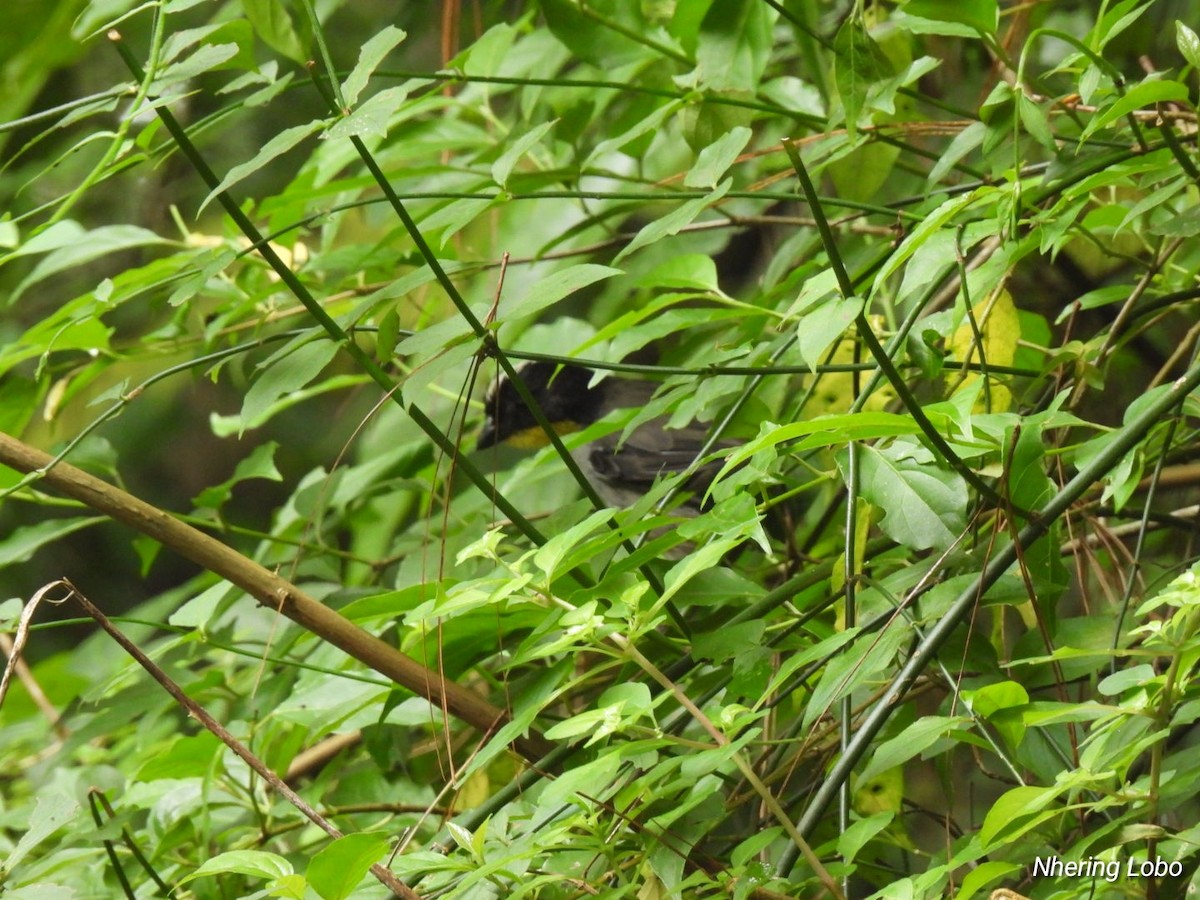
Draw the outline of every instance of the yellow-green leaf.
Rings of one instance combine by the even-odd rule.
[[[1011,295],[1007,289],[1002,288],[994,293],[984,304],[975,306],[970,314],[974,319],[974,328],[969,318],[964,320],[952,337],[949,346],[955,360],[960,362],[1002,366],[1010,366],[1014,360],[1020,335],[1019,316]],[[1011,391],[1005,383],[997,383],[997,376],[989,375],[988,397],[980,396],[975,407],[980,410],[988,409],[992,412],[1004,412],[1010,407],[1012,399]],[[972,371],[960,380],[954,393],[969,389],[981,375]],[[951,373],[951,377],[958,378],[957,373]]]

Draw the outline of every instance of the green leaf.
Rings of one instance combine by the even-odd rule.
[[[948,735],[970,726],[972,720],[963,716],[930,716],[921,717],[895,736],[881,743],[859,775],[860,780],[867,781],[888,770],[902,765],[923,752]]]
[[[923,56],[909,63],[905,64],[893,74],[887,57],[880,61],[880,67],[885,76],[874,84],[868,92],[865,105],[868,110],[877,110],[881,114],[874,117],[874,121],[882,123],[894,120],[897,116],[910,113],[913,103],[908,97],[898,96],[901,89],[914,83],[940,65],[939,61],[929,56]]]
[[[882,449],[872,446],[860,446],[859,451],[859,480],[861,495],[885,513],[879,527],[895,541],[916,550],[946,550],[962,535],[966,527],[967,489],[960,475],[939,465],[931,452],[919,444],[897,442]],[[837,454],[839,468],[846,474],[848,462],[845,450]]]
[[[839,29],[834,41],[834,79],[845,114],[845,122],[848,136],[852,142],[856,138],[860,115],[871,87],[887,73],[882,54],[861,23],[852,17],[845,21]]]
[[[720,90],[732,89],[753,92],[758,89],[771,53],[773,23],[777,15],[766,4],[755,0],[721,0],[709,6],[700,26],[695,53],[700,84],[711,89]]]
[[[250,161],[232,167],[221,181],[204,199],[200,205],[199,212],[203,210],[216,196],[242,180],[258,171],[299,144],[303,140],[323,127],[324,122],[317,120],[286,129],[269,140]]]
[[[900,147],[873,140],[865,142],[826,168],[834,182],[839,198],[864,203],[872,201],[889,178],[900,155]]]
[[[998,26],[999,9],[997,0],[956,0],[949,2],[942,0],[909,0],[901,9],[895,20],[897,25],[915,33],[928,33],[967,36],[980,35],[986,37],[994,37]],[[956,28],[955,25],[963,25],[965,29]]]
[[[891,666],[901,645],[911,636],[906,623],[898,618],[880,632],[860,634],[854,640],[853,649],[835,656],[826,666],[806,705],[801,727],[806,731],[822,716],[832,713],[837,702],[862,687],[874,683],[881,674]]]
[[[293,873],[292,866],[286,859],[276,854],[262,851],[240,850],[220,854],[205,861],[194,871],[180,879],[179,885],[198,878],[216,874],[235,873],[263,879],[276,879]]]
[[[751,620],[717,630],[712,632],[697,634],[693,642],[693,658],[723,662],[748,651],[762,648],[764,625],[763,620]]]
[[[361,386],[365,381],[369,380],[367,376],[344,375],[330,377],[302,389],[283,393],[272,403],[258,413],[255,419],[248,419],[239,414],[226,416],[210,412],[209,421],[213,434],[218,437],[240,435],[248,428],[257,428],[284,410],[303,403],[312,398],[328,392]]]
[[[242,0],[242,10],[261,39],[270,47],[297,64],[303,66],[309,57],[307,28],[302,27],[299,32],[292,20],[286,5],[275,0]]]
[[[239,462],[232,477],[224,482],[205,489],[194,498],[193,502],[197,507],[217,510],[221,508],[231,495],[233,487],[242,481],[260,479],[281,482],[283,477],[274,464],[274,455],[279,445],[274,441],[269,441],[254,448],[250,454]]]
[[[174,85],[188,83],[199,75],[218,68],[238,55],[240,51],[238,44],[205,44],[200,47],[187,58],[168,67],[156,75],[149,89],[151,95],[161,94]]]
[[[670,32],[680,43],[686,53],[693,55],[695,54],[699,31],[704,19],[715,0],[693,0],[687,3],[675,3],[672,15],[667,27]]]
[[[1162,186],[1140,198],[1121,215],[1122,204],[1109,204],[1089,210],[1083,221],[1083,227],[1098,235],[1103,234],[1117,235],[1131,225],[1141,216],[1150,211],[1160,210],[1163,206],[1177,208],[1179,199],[1186,190],[1187,177],[1180,172],[1180,177],[1167,180]]]
[[[576,765],[547,784],[539,797],[539,802],[548,809],[576,799],[578,793],[590,794],[597,785],[612,784],[622,763],[619,753],[602,753],[593,760]]]
[[[627,128],[614,136],[598,143],[588,154],[581,164],[583,170],[605,162],[605,157],[609,154],[621,150],[642,136],[650,134],[661,128],[664,122],[677,113],[684,106],[684,101],[675,101],[659,106],[648,115],[640,117]]]
[[[389,849],[389,837],[381,833],[355,833],[335,840],[316,854],[309,863],[305,874],[310,885],[323,900],[345,900],[367,876],[371,866],[380,861]]]
[[[408,89],[404,87],[392,87],[375,94],[348,115],[336,120],[324,133],[323,138],[330,140],[342,139],[354,136],[386,136],[391,119],[404,103],[408,96]]]
[[[885,283],[922,244],[949,222],[974,204],[989,198],[995,191],[990,188],[983,188],[975,192],[951,198],[945,201],[932,212],[923,217],[921,221],[907,236],[900,246],[880,269],[873,282],[871,296],[881,290]]]
[[[455,234],[475,220],[496,203],[497,199],[470,197],[452,201],[420,221],[421,231],[426,234],[441,233],[437,245],[439,250],[444,249]]]
[[[670,212],[642,228],[630,243],[620,251],[614,259],[614,263],[618,263],[639,249],[665,237],[677,234],[682,228],[689,224],[706,209],[719,201],[731,187],[732,181],[727,178],[722,184],[706,196],[694,198],[683,203]]]
[[[802,358],[815,375],[817,366],[824,362],[825,355],[830,346],[842,336],[864,309],[865,301],[858,297],[833,297],[814,309],[803,313],[797,323],[798,349]]]
[[[696,161],[685,177],[684,182],[685,187],[694,188],[715,188],[721,177],[735,161],[750,140],[752,133],[749,128],[737,126],[700,152]]]
[[[619,721],[619,710],[613,706],[599,709],[588,710],[558,723],[546,731],[545,736],[552,740],[560,740],[574,737],[584,734],[606,734],[614,730]]]
[[[187,49],[202,41],[212,45],[228,44],[222,38],[231,38],[238,48],[238,52],[235,62],[225,68],[250,69],[254,67],[253,44],[253,30],[248,21],[239,18],[232,20],[174,32],[164,43],[161,55],[160,65],[172,62]]]
[[[12,250],[20,245],[20,229],[16,224],[10,220],[0,219],[0,249],[5,250]]]
[[[866,412],[853,414],[820,417],[810,420],[779,425],[767,422],[763,424],[759,436],[738,447],[728,457],[716,480],[724,479],[732,469],[758,451],[807,437],[797,449],[836,446],[855,440],[865,441],[887,436],[919,434],[919,428],[909,416],[883,412]]]
[[[1180,20],[1176,20],[1176,40],[1179,51],[1189,65],[1200,71],[1200,36]]]
[[[719,281],[716,266],[711,256],[698,254],[673,255],[637,280],[637,286],[648,287],[679,288],[715,292],[719,292]]]
[[[589,16],[581,12],[579,5],[571,0],[538,0],[548,26],[554,36],[576,56],[605,70],[619,66],[647,56],[647,49],[628,35],[646,33],[645,22],[640,18],[638,5],[619,0],[592,0],[587,5],[595,15]],[[619,27],[608,27],[605,20],[614,20]]]
[[[304,900],[308,889],[307,881],[303,876],[296,874],[288,874],[269,882],[265,889],[268,896],[284,898],[284,900]]]
[[[447,68],[458,67],[468,75],[490,77],[497,76],[508,70],[505,64],[512,59],[513,45],[518,36],[518,30],[508,23],[499,23],[486,30],[475,42],[456,57]]]
[[[1148,683],[1154,682],[1159,675],[1150,664],[1140,664],[1110,675],[1099,682],[1097,686],[1097,691],[1104,696],[1115,697],[1132,688],[1139,688]]]
[[[684,131],[685,139],[692,150],[698,153],[736,128],[749,127],[754,119],[754,111],[740,104],[754,102],[754,96],[746,92],[727,90],[713,93],[727,101],[722,103],[712,102],[692,102],[683,107],[680,118]]]
[[[22,830],[21,836],[0,867],[0,872],[11,873],[27,855],[60,829],[77,818],[80,812],[80,807],[77,801],[70,797],[55,791],[47,791],[38,795],[29,816],[28,823]]]
[[[771,843],[781,836],[783,829],[779,826],[774,826],[757,832],[741,842],[731,853],[730,859],[734,868],[741,867],[754,858]]]
[[[581,264],[558,271],[538,281],[523,298],[507,308],[503,308],[502,315],[505,320],[511,321],[538,313],[576,292],[599,281],[622,273],[621,269],[595,264]]]
[[[598,510],[569,528],[554,535],[541,547],[535,552],[533,560],[535,565],[548,576],[553,576],[563,560],[585,538],[595,532],[600,531],[612,515],[610,510]]]
[[[407,37],[406,32],[392,25],[388,25],[365,42],[361,47],[358,62],[342,84],[342,99],[348,107],[354,107],[362,90],[366,86],[375,70],[387,55]]]
[[[0,258],[0,263],[5,263],[24,256],[44,254],[60,248],[78,244],[87,232],[78,222],[71,220],[59,220],[32,234],[24,243],[14,245],[16,249]],[[9,221],[6,225],[8,230],[15,230],[16,226]]]
[[[19,435],[23,433],[30,420],[34,415],[43,393],[36,381],[15,373],[9,373],[4,376],[4,402],[0,404],[0,433]],[[4,470],[0,468],[0,490],[8,486],[3,479]]]
[[[980,840],[985,847],[990,847],[1001,840],[1011,841],[1035,827],[1042,822],[1062,814],[1059,808],[1047,811],[1046,807],[1055,802],[1061,787],[1024,786],[1013,788],[997,799],[987,814],[979,833]]]
[[[172,306],[178,306],[190,300],[207,288],[214,279],[238,259],[239,253],[231,247],[213,248],[207,255],[200,255],[194,258],[193,266],[199,266],[194,272],[182,274],[167,301]]]
[[[836,847],[839,857],[843,859],[848,863],[852,862],[860,850],[891,824],[897,814],[893,812],[880,812],[863,819],[859,819],[851,823],[838,838]]]
[[[728,552],[740,542],[744,536],[722,535],[686,556],[671,568],[664,579],[665,588],[659,599],[659,608],[668,601],[694,577],[715,565]]]
[[[987,719],[1000,710],[1023,706],[1029,703],[1029,694],[1021,684],[1011,681],[1002,681],[987,685],[974,691],[964,691],[963,694],[973,712]]]
[[[51,276],[70,269],[75,269],[104,256],[138,248],[171,245],[171,243],[148,229],[130,225],[110,225],[84,231],[75,226],[56,227],[40,235],[25,246],[19,256],[48,249],[52,251],[17,285],[8,302],[13,304],[30,288]]]
[[[0,542],[0,568],[17,563],[27,562],[37,550],[54,543],[69,535],[106,520],[102,517],[87,518],[52,519],[13,529]]]
[[[622,358],[656,340],[689,328],[698,328],[715,322],[745,317],[744,312],[732,309],[715,309],[710,306],[687,309],[670,309],[674,305],[697,301],[697,296],[689,293],[671,293],[660,295],[640,308],[632,310],[614,319],[575,350],[575,354],[583,354],[591,347],[608,342],[610,353],[617,358]]]
[[[930,170],[926,183],[931,186],[939,184],[949,171],[968,154],[978,148],[982,143],[989,130],[984,121],[973,122],[957,134],[947,147],[941,151],[938,159]]]
[[[1025,509],[1037,509],[1051,498],[1055,492],[1056,487],[1045,471],[1045,451],[1041,430],[1035,427],[1022,428],[1015,441],[1006,440],[1004,445],[1007,457],[1006,466],[1008,473],[1008,495],[1013,503]],[[1011,446],[1011,454],[1007,453]]]
[[[1105,473],[1105,486],[1102,496],[1102,502],[1112,501],[1118,512],[1128,502],[1141,479],[1145,464],[1143,448],[1139,445],[1124,455],[1118,464]],[[1075,465],[1082,469],[1120,435],[1119,431],[1104,433],[1081,444],[1076,451]],[[1123,420],[1126,425],[1166,389],[1167,385],[1161,385],[1134,398],[1123,411]]]
[[[1152,234],[1170,237],[1177,237],[1190,238],[1200,234],[1200,208],[1193,206],[1176,215],[1172,215],[1165,219],[1150,226],[1147,230]],[[1128,288],[1124,293],[1128,296]]]
[[[390,306],[379,320],[377,328],[375,354],[376,362],[387,365],[393,358],[399,337],[399,315],[395,306]]]
[[[215,763],[223,752],[225,746],[212,732],[203,731],[191,736],[177,736],[164,745],[137,770],[136,776],[139,781],[146,782],[162,779],[204,778],[213,773]]]
[[[649,689],[645,684],[637,683],[621,683],[606,689],[597,702],[601,705],[621,705],[626,714],[632,716],[639,716],[647,714],[652,707],[652,696]]]
[[[460,848],[474,855],[474,839],[470,830],[454,822],[447,822],[447,828],[455,842]]]
[[[1057,153],[1057,145],[1046,116],[1040,106],[1024,94],[1020,94],[1017,98],[1017,106],[1019,117],[1029,134],[1043,146],[1053,153]]]
[[[1086,43],[1094,52],[1099,53],[1116,37],[1126,30],[1152,6],[1142,0],[1121,0],[1108,7],[1087,38]]]
[[[228,605],[233,589],[228,582],[221,581],[209,587],[190,599],[170,615],[168,620],[171,625],[181,628],[197,628],[205,631],[207,626],[218,620],[223,604]]]
[[[558,119],[554,119],[535,127],[520,137],[508,147],[504,151],[492,166],[492,176],[495,182],[502,187],[506,187],[509,176],[517,162],[533,147],[540,142],[547,132],[557,124]]]
[[[989,885],[997,879],[1009,874],[1023,869],[1023,865],[1019,863],[994,860],[987,860],[972,868],[964,877],[960,888],[956,895],[956,900],[969,900],[981,889]]]
[[[1189,92],[1184,84],[1168,80],[1146,80],[1129,89],[1124,96],[1117,99],[1107,108],[1095,115],[1085,128],[1080,137],[1080,143],[1086,141],[1091,135],[1122,117],[1151,104],[1173,101],[1187,101]]]
[[[273,707],[273,714],[285,721],[296,723],[315,730],[330,729],[336,724],[348,728],[356,727],[347,717],[357,713],[358,724],[378,720],[377,704],[388,692],[384,685],[349,680],[333,675],[322,675],[302,683]],[[428,716],[428,706],[421,706],[422,714]]]
[[[334,342],[325,340],[311,340],[281,357],[277,355],[262,365],[263,371],[247,392],[241,411],[242,429],[262,425],[262,415],[280,398],[302,388],[316,378],[337,353],[338,347]]]

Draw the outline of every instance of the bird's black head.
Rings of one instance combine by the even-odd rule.
[[[547,420],[560,435],[583,429],[601,417],[604,384],[588,387],[593,375],[591,370],[577,366],[565,366],[544,362],[529,362],[518,367],[517,373]],[[502,443],[523,448],[539,448],[550,442],[510,380],[502,376],[487,394],[486,402],[487,417],[477,442],[477,450]]]

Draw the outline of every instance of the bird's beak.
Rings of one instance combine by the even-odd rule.
[[[495,423],[490,416],[485,421],[477,439],[476,450],[481,450],[493,446],[497,443],[497,431]]]

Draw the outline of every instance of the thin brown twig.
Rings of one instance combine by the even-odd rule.
[[[41,688],[22,656],[28,637],[30,625],[40,603],[46,598],[49,588],[44,587],[36,592],[22,611],[14,637],[10,638],[7,634],[0,634],[0,648],[9,659],[0,680],[0,708],[3,704],[14,673],[24,685],[32,699],[49,721],[60,739],[64,739],[70,735],[59,714]]]
[[[165,512],[65,462],[57,463],[48,455],[0,431],[0,464],[41,479],[45,484],[142,533],[243,589],[261,604],[276,610],[371,668],[440,707],[485,733],[507,721],[509,715],[482,697],[413,660],[274,573],[213,538],[176,519]],[[555,747],[537,732],[513,738],[513,747],[530,761],[536,761]]]
[[[98,608],[65,577],[47,587],[62,586],[114,641],[127,653],[194,719],[199,722],[247,764],[252,770],[307,818],[334,839],[342,837],[343,833],[311,806],[200,705],[193,700]],[[421,900],[421,896],[398,879],[391,871],[379,864],[374,864],[369,871],[385,886],[406,900]]]

